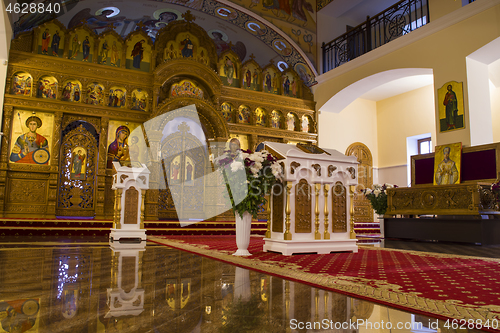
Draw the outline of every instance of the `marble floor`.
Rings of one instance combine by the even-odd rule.
[[[299,283],[237,267],[197,255],[150,243],[109,245],[106,238],[52,239],[37,241],[30,239],[5,239],[0,239],[0,332],[69,332],[73,333],[110,332],[229,332],[455,332],[445,327],[445,322],[315,288]],[[500,247],[483,247],[471,245],[386,241],[383,246],[394,248],[495,257],[500,257]]]

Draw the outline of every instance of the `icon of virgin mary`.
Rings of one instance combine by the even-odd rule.
[[[115,140],[110,144],[108,148],[107,163],[107,168],[112,168],[113,166],[112,162],[130,162],[130,158],[128,142],[128,138],[130,134],[130,129],[126,126],[123,125],[118,127],[116,131]]]

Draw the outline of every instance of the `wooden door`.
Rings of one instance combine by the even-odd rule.
[[[368,147],[362,143],[358,142],[352,144],[347,148],[346,153],[347,156],[355,156],[359,162],[358,169],[358,183],[357,190],[354,195],[353,201],[354,209],[354,215],[353,213],[354,222],[373,222],[373,211],[370,203],[360,191],[365,188],[370,188],[373,184],[373,164],[372,155]]]

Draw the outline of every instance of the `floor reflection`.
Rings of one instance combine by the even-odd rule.
[[[0,332],[72,332],[232,332],[386,332],[435,331],[452,332],[443,327],[443,322],[390,308],[253,271],[248,270],[189,253],[153,244],[120,244],[111,246],[91,246],[71,247],[65,246],[0,249]]]

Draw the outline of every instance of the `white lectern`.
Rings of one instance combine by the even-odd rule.
[[[323,149],[312,145],[300,144],[294,145],[270,142],[264,142],[264,148],[276,157],[284,169],[284,179],[282,183],[274,187],[271,196],[271,212],[265,239],[264,252],[270,251],[279,252],[286,256],[296,253],[314,253],[323,254],[333,252],[349,251],[358,252],[351,216],[352,204],[352,195],[350,191],[350,187],[358,184],[357,179],[358,163],[355,156],[347,156],[333,149]]]
[[[115,192],[114,221],[110,234],[110,241],[120,241],[120,239],[130,239],[146,241],[146,231],[144,228],[144,202],[146,191],[149,187],[149,178],[150,172],[144,164],[138,164],[137,167],[124,166],[117,162],[112,162],[116,172],[113,176],[112,188]]]

